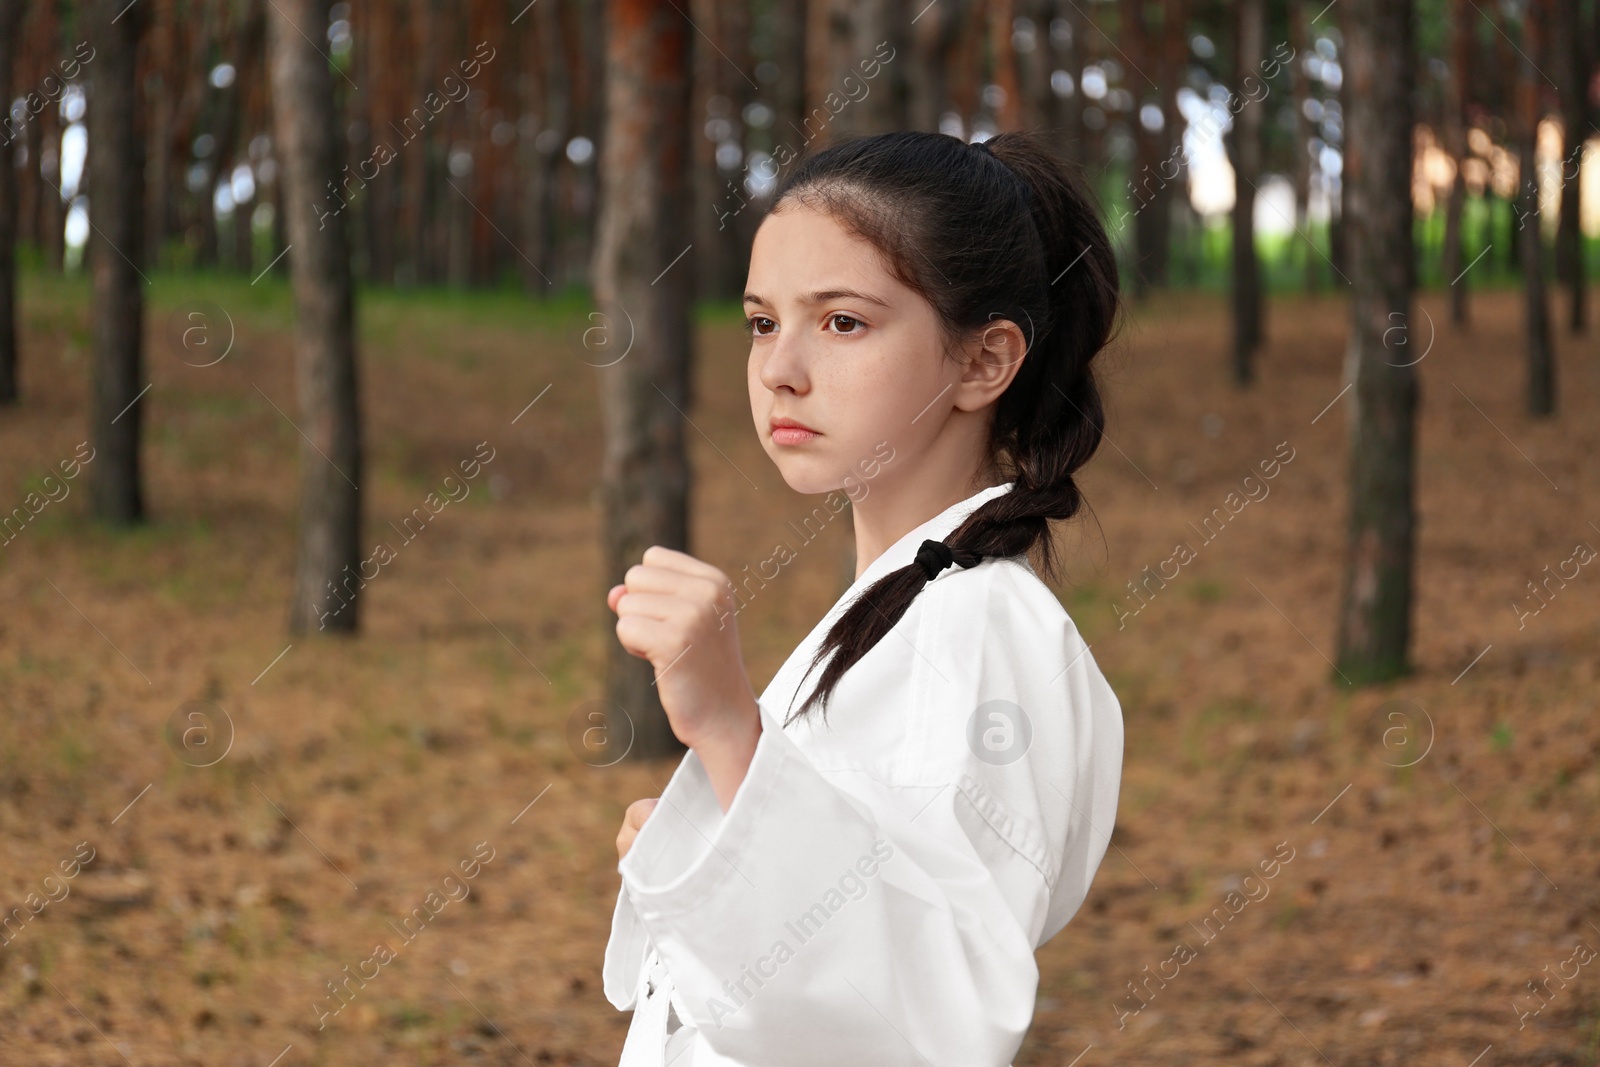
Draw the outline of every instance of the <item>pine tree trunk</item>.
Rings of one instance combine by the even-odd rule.
[[[1261,343],[1263,333],[1260,264],[1255,245],[1254,208],[1261,169],[1261,127],[1263,104],[1248,99],[1246,85],[1260,86],[1264,44],[1264,0],[1240,0],[1236,8],[1234,92],[1247,97],[1235,116],[1231,136],[1236,198],[1232,216],[1233,379],[1238,386],[1250,385],[1255,377],[1255,354]]]
[[[697,258],[696,299],[739,300],[748,269],[747,248],[741,242],[746,229],[741,221],[745,199],[743,154],[746,150],[743,108],[753,98],[751,82],[746,81],[748,29],[743,12],[745,0],[693,0],[697,32],[691,48],[695,73],[691,129]],[[734,169],[724,172],[718,159],[720,144],[705,133],[712,122],[728,124],[724,142],[738,145],[741,159]]]
[[[17,141],[9,115],[0,115],[0,407],[17,403],[19,355],[16,316],[17,271],[15,253],[18,212],[17,169],[14,164]],[[0,0],[0,99],[7,107],[16,96],[15,76],[17,32],[21,24],[22,0]],[[38,161],[36,155],[28,161],[36,171]]]
[[[1583,236],[1581,228],[1582,199],[1580,173],[1588,127],[1585,121],[1591,67],[1588,50],[1582,34],[1582,17],[1575,1],[1554,4],[1556,16],[1552,46],[1555,77],[1559,83],[1565,141],[1562,165],[1562,196],[1557,242],[1558,274],[1569,290],[1568,329],[1574,334],[1585,333],[1588,317],[1588,300]]]
[[[571,134],[573,105],[561,32],[560,11],[552,2],[536,6],[530,14],[536,21],[539,62],[535,71],[541,78],[543,129],[534,136],[534,154],[524,209],[526,239],[525,248],[534,266],[524,274],[524,289],[536,284],[543,295],[556,295],[565,280],[558,277],[558,262],[560,169]]]
[[[1055,0],[1056,17],[1066,21],[1069,39],[1061,49],[1063,66],[1071,78],[1073,93],[1061,99],[1061,143],[1064,157],[1077,163],[1081,169],[1087,166],[1091,157],[1086,138],[1086,130],[1083,119],[1085,98],[1082,91],[1081,76],[1086,60],[1090,28],[1087,14],[1076,0]]]
[[[297,334],[295,372],[301,440],[301,489],[295,575],[288,629],[296,634],[323,629],[354,633],[360,608],[360,483],[362,471],[351,273],[345,214],[328,203],[328,182],[337,182],[343,128],[336,105],[328,60],[296,27],[321,28],[328,24],[328,0],[275,0],[269,7],[269,60],[273,98],[274,138],[279,159]]]
[[[1305,292],[1314,293],[1319,288],[1320,271],[1318,265],[1320,257],[1308,231],[1311,172],[1311,161],[1308,149],[1312,128],[1306,113],[1306,106],[1310,98],[1310,79],[1303,62],[1308,45],[1307,18],[1309,13],[1303,3],[1290,3],[1288,15],[1288,44],[1295,58],[1288,71],[1291,82],[1291,108],[1294,124],[1291,150],[1293,155],[1292,175],[1295,189],[1295,221],[1304,237],[1300,245],[1302,258],[1302,280]]]
[[[1406,672],[1411,620],[1415,514],[1415,417],[1418,393],[1415,367],[1398,339],[1410,325],[1413,250],[1411,185],[1413,108],[1412,0],[1347,0],[1343,6],[1346,148],[1343,178],[1346,260],[1352,285],[1350,341],[1346,359],[1347,377],[1353,378],[1350,511],[1347,566],[1339,626],[1337,668],[1347,680],[1359,684],[1396,677]]]
[[[769,100],[775,112],[772,127],[773,148],[787,143],[798,152],[797,138],[805,101],[806,71],[806,18],[805,5],[801,3],[773,4],[769,24],[771,47],[770,58],[777,68],[775,80],[771,83]],[[787,155],[775,158],[774,165],[786,161]],[[930,11],[927,18],[935,18],[935,11]],[[776,177],[781,180],[781,168]]]
[[[61,195],[60,149],[62,134],[59,108],[46,108],[40,119],[42,132],[41,137],[44,145],[39,158],[41,179],[40,226],[44,264],[52,271],[59,274],[64,268],[65,246],[64,232],[66,207]]]
[[[896,0],[814,0],[808,7],[810,18],[807,28],[807,68],[806,113],[801,127],[813,147],[835,144],[855,137],[904,128],[907,121],[904,62],[910,17]],[[837,109],[837,115],[824,103],[831,93],[837,99],[845,99],[852,85],[869,85],[867,93]],[[877,62],[877,72],[869,82],[863,79],[860,64]]]
[[[612,332],[608,345],[630,344],[625,357],[600,369],[600,395],[605,432],[605,452],[600,490],[603,512],[606,588],[618,581],[652,543],[687,550],[689,477],[684,438],[685,414],[689,409],[692,269],[680,256],[689,240],[688,157],[689,58],[688,25],[671,0],[610,0],[606,10],[609,34],[606,70],[608,116],[593,274],[596,305]],[[635,733],[629,758],[650,758],[682,751],[659,702],[651,664],[626,652],[612,635],[608,641],[607,698],[626,712]]]
[[[941,3],[929,7],[917,21],[909,27],[906,53],[893,61],[903,64],[907,94],[908,128],[927,131],[938,130],[943,115],[950,109],[950,65],[960,26],[959,11],[955,5]],[[787,141],[798,149],[799,105],[797,98],[792,113],[783,115],[777,128],[779,141]],[[788,18],[798,28],[794,31],[800,39],[798,46],[803,46],[804,19],[798,15]],[[805,5],[796,3],[793,8],[799,13]]]
[[[90,471],[92,508],[97,519],[122,526],[143,522],[144,512],[139,447],[144,408],[141,394],[147,384],[143,367],[143,238],[144,112],[135,75],[145,12],[117,0],[94,0],[88,6],[90,40],[98,52],[89,68],[90,91],[87,108],[88,162],[93,221],[89,241],[93,293],[92,304],[93,335],[91,440],[97,457]]]
[[[1520,259],[1524,284],[1527,369],[1527,412],[1534,417],[1553,415],[1556,405],[1556,374],[1545,275],[1545,254],[1536,165],[1537,129],[1541,111],[1539,99],[1543,77],[1533,56],[1543,55],[1545,4],[1539,0],[1532,0],[1524,14],[1524,36],[1516,98],[1517,121],[1515,125],[1519,159],[1519,187],[1516,209]]]
[[[1466,187],[1463,164],[1467,156],[1465,133],[1468,87],[1471,83],[1472,30],[1475,24],[1472,0],[1454,0],[1454,10],[1450,20],[1452,57],[1444,103],[1444,147],[1456,163],[1454,179],[1446,206],[1446,224],[1441,268],[1451,292],[1451,318],[1455,327],[1466,327],[1469,318],[1468,283],[1461,275],[1470,261],[1466,258],[1463,228]]]

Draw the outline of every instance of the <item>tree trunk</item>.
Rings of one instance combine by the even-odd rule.
[[[523,244],[528,259],[521,264],[524,291],[544,297],[554,296],[559,287],[555,277],[557,266],[559,168],[570,136],[572,103],[561,32],[560,13],[553,0],[548,0],[532,9],[529,40],[536,59],[523,74],[528,94],[539,103],[537,128],[524,133],[520,140],[524,171],[521,208]],[[525,115],[536,110],[525,106]]]
[[[1316,292],[1319,286],[1318,253],[1309,231],[1309,208],[1311,173],[1311,161],[1308,149],[1312,130],[1305,108],[1310,98],[1310,79],[1303,65],[1308,43],[1306,4],[1290,2],[1288,16],[1288,43],[1296,59],[1288,66],[1291,85],[1291,107],[1294,122],[1292,144],[1296,224],[1304,236],[1302,243],[1302,283],[1307,294]]]
[[[748,268],[747,247],[742,240],[747,230],[742,207],[746,199],[744,157],[747,150],[743,110],[754,97],[754,81],[747,80],[749,28],[743,0],[693,0],[694,20],[701,32],[694,35],[692,46],[695,80],[692,108],[691,136],[696,212],[696,299],[740,300]],[[726,171],[718,160],[723,143],[739,147],[739,161]],[[720,142],[708,136],[712,129],[725,134]]]
[[[1261,127],[1263,104],[1246,99],[1235,116],[1230,138],[1235,175],[1236,202],[1232,212],[1233,381],[1242,387],[1251,384],[1255,376],[1255,355],[1263,336],[1260,266],[1254,237],[1254,207],[1261,169]],[[1240,0],[1235,10],[1234,92],[1246,95],[1246,78],[1253,79],[1251,85],[1260,84],[1264,44],[1264,0]]]
[[[40,117],[42,146],[39,159],[41,180],[40,223],[43,258],[47,269],[59,274],[64,268],[65,244],[64,230],[66,207],[61,195],[60,149],[62,138],[59,107],[46,108]]]
[[[1179,118],[1174,87],[1182,85],[1184,64],[1188,48],[1187,28],[1188,4],[1183,0],[1163,0],[1153,6],[1145,0],[1124,0],[1122,13],[1128,60],[1141,70],[1149,71],[1156,86],[1148,96],[1135,93],[1136,107],[1132,122],[1135,138],[1134,175],[1131,188],[1136,266],[1132,279],[1136,295],[1168,284],[1173,206],[1183,173],[1177,151]],[[1156,130],[1145,127],[1143,106],[1156,106],[1161,120]],[[1153,10],[1160,12],[1160,23],[1153,27],[1146,16]]]
[[[16,318],[17,271],[15,253],[18,211],[17,169],[14,164],[16,140],[8,115],[0,115],[0,406],[11,406],[17,402],[19,357]],[[0,0],[0,99],[7,107],[16,96],[15,60],[17,31],[21,24],[22,0]],[[37,170],[38,159],[29,159],[30,166]]]
[[[1134,153],[1127,188],[1133,233],[1132,250],[1134,268],[1126,273],[1126,284],[1129,294],[1136,300],[1142,298],[1151,286],[1151,216],[1159,211],[1156,168],[1160,165],[1159,147],[1151,131],[1144,128],[1140,120],[1142,105],[1147,101],[1139,72],[1152,67],[1150,35],[1144,19],[1145,0],[1120,0],[1118,44],[1129,66],[1128,79],[1133,86],[1133,111],[1130,124],[1134,145]],[[1160,92],[1159,83],[1154,90]]]
[[[1519,159],[1519,188],[1516,208],[1520,258],[1525,294],[1525,329],[1528,378],[1526,404],[1529,415],[1536,417],[1553,415],[1556,405],[1556,376],[1545,275],[1545,257],[1536,162],[1537,129],[1541,111],[1539,97],[1543,78],[1532,55],[1542,53],[1543,23],[1547,10],[1542,0],[1533,0],[1525,11],[1523,44],[1516,98],[1516,131]]]
[[[328,60],[296,27],[308,27],[319,35],[328,22],[328,0],[275,0],[269,7],[269,48],[275,141],[279,157],[297,335],[295,372],[301,437],[301,491],[294,587],[288,629],[297,635],[318,628],[351,633],[357,629],[361,581],[359,484],[362,468],[351,272],[344,213],[328,203],[328,182],[337,183],[343,127],[337,111]]]
[[[1050,36],[1050,9],[1052,0],[1018,0],[1018,17],[1026,19],[1031,31],[1017,57],[1021,90],[1021,108],[1023,128],[1036,131],[1048,137],[1052,136],[1056,118],[1055,97],[1050,84],[1054,65]]]
[[[1072,92],[1068,96],[1060,98],[1061,132],[1059,143],[1064,157],[1086,168],[1091,157],[1086,140],[1086,130],[1083,119],[1085,98],[1082,92],[1081,77],[1087,53],[1090,26],[1087,14],[1076,0],[1055,0],[1056,18],[1063,20],[1067,28],[1066,40],[1059,48],[1061,61],[1071,80]]]
[[[1002,132],[1020,129],[1022,115],[1020,81],[1014,46],[1015,0],[990,0],[987,4],[989,51],[992,61],[990,83],[999,89],[999,106],[995,109],[998,128]]]
[[[904,128],[907,122],[904,63],[899,61],[905,54],[910,16],[903,5],[891,0],[814,0],[809,6],[806,112],[802,124],[803,135],[813,147],[834,144],[860,136]],[[864,80],[860,64],[878,63],[877,74],[869,81]],[[852,90],[859,99],[851,99]]]
[[[1346,253],[1352,287],[1350,337],[1345,366],[1355,385],[1351,410],[1351,484],[1348,553],[1338,637],[1338,671],[1357,685],[1392,678],[1408,671],[1415,519],[1415,416],[1419,388],[1408,347],[1399,344],[1410,324],[1413,249],[1411,184],[1413,108],[1412,0],[1347,0],[1343,8],[1346,145],[1343,182]]]
[[[1451,292],[1451,319],[1456,328],[1464,328],[1469,320],[1468,283],[1460,276],[1470,261],[1465,254],[1463,227],[1466,187],[1463,164],[1468,154],[1465,132],[1468,89],[1471,82],[1472,31],[1475,26],[1473,0],[1454,0],[1450,23],[1452,59],[1449,64],[1449,79],[1445,89],[1443,133],[1445,149],[1455,162],[1455,174],[1446,207],[1446,225],[1442,255],[1442,270]]]
[[[235,78],[231,85],[217,93],[213,158],[205,194],[209,206],[205,215],[210,219],[209,237],[212,244],[213,263],[220,259],[220,245],[214,206],[215,186],[230,181],[235,164],[246,155],[244,149],[249,135],[241,135],[245,96],[255,78],[259,77],[258,57],[264,42],[264,15],[261,4],[245,0],[236,14],[231,36],[230,60],[235,70]],[[235,204],[232,223],[236,231],[242,217],[248,230],[248,207]],[[237,262],[237,238],[235,238],[235,253],[227,258]]]
[[[373,150],[376,173],[367,182],[363,211],[363,228],[367,236],[366,280],[377,285],[394,285],[398,229],[396,221],[399,164],[387,155],[398,150],[397,118],[405,96],[403,70],[408,51],[399,47],[399,37],[408,27],[407,5],[395,4],[373,12],[357,31],[367,51],[364,59],[368,82],[356,81],[369,89],[363,94],[369,125],[366,137]]]
[[[771,175],[775,184],[782,180],[788,164],[800,150],[799,137],[805,104],[807,19],[805,3],[772,4],[770,12],[771,61],[776,65],[776,76],[770,87],[769,99],[774,111],[771,134],[774,156]],[[941,13],[931,9],[925,17],[942,23]],[[936,129],[937,115],[932,124],[914,128]],[[789,150],[779,151],[782,145],[787,145]]]
[[[91,499],[96,519],[119,525],[130,525],[144,521],[139,447],[143,410],[141,396],[146,384],[143,367],[143,240],[144,109],[135,75],[145,12],[118,0],[94,0],[88,5],[89,31],[97,53],[90,67],[87,113],[88,162],[93,217],[88,250],[93,278],[92,440],[97,459],[91,472]]]
[[[579,95],[574,110],[578,122],[574,134],[590,137],[594,143],[594,160],[606,160],[605,142],[607,135],[605,112],[607,97],[606,37],[610,29],[605,20],[606,3],[588,2],[575,6],[578,30],[579,62],[573,70]],[[586,265],[594,260],[600,183],[604,180],[602,161],[598,167],[592,163],[568,170],[571,186],[569,239],[558,249],[560,277],[557,284],[572,273],[566,271],[567,263]],[[563,201],[562,214],[569,215],[568,203]],[[693,238],[687,236],[677,252]],[[680,0],[675,10],[683,11]]]
[[[1581,187],[1580,174],[1588,125],[1585,121],[1591,68],[1588,49],[1582,33],[1583,21],[1576,2],[1562,2],[1554,5],[1556,18],[1551,39],[1555,76],[1560,86],[1560,98],[1565,138],[1562,172],[1562,198],[1556,249],[1558,274],[1569,290],[1569,331],[1575,334],[1584,333],[1587,321],[1587,287],[1581,219]]]
[[[893,62],[905,64],[904,74],[907,92],[908,128],[926,131],[938,131],[944,114],[951,108],[950,93],[951,62],[960,25],[960,12],[956,5],[940,3],[929,7],[908,30],[906,54]],[[796,100],[792,110],[783,114],[777,126],[780,141],[786,140],[798,148],[796,129],[800,128],[800,102]],[[803,47],[803,4],[796,3],[793,7],[797,15],[784,17],[796,25],[797,46]]]
[[[181,64],[188,60],[179,52],[178,42],[183,28],[171,12],[171,0],[153,0],[148,47],[151,57],[150,68],[155,76],[146,84],[149,115],[148,167],[143,235],[146,246],[144,262],[159,268],[170,215],[173,179],[171,172],[173,131],[181,88],[172,83],[181,77]]]
[[[688,241],[688,151],[689,64],[688,25],[671,0],[610,0],[607,6],[609,36],[606,69],[608,122],[593,270],[595,304],[614,333],[609,344],[632,343],[627,356],[601,369],[600,392],[606,441],[600,492],[604,514],[605,588],[616,583],[652,543],[687,551],[689,473],[683,436],[690,389],[690,302],[693,271],[679,257]],[[608,641],[607,695],[611,705],[624,709],[634,728],[631,758],[650,758],[682,751],[659,702],[651,664],[624,651],[613,636]]]

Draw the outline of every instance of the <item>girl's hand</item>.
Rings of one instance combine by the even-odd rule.
[[[616,839],[619,862],[623,859],[660,798],[644,798],[635,801],[626,808],[623,824]]]
[[[655,669],[659,697],[676,737],[690,747],[743,747],[761,730],[757,700],[742,661],[735,620],[738,606],[731,581],[719,569],[682,552],[653,545],[643,553],[643,562],[627,569],[624,583],[609,590],[608,604],[618,615],[616,633],[625,650],[651,662]]]

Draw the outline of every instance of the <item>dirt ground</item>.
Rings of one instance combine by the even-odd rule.
[[[594,696],[609,630],[590,485],[599,462],[596,382],[572,341],[574,316],[501,297],[372,295],[362,307],[368,537],[383,537],[486,440],[494,456],[454,501],[368,584],[359,640],[287,637],[298,453],[287,294],[269,284],[157,279],[149,321],[146,473],[150,526],[121,535],[88,526],[84,477],[0,550],[0,912],[26,914],[0,937],[0,1063],[70,1065],[615,1064],[629,1018],[603,1000],[599,973],[618,881],[613,838],[627,802],[658,793],[674,763],[590,768],[567,747],[567,719]],[[1227,323],[1217,297],[1168,295],[1137,311],[1107,362],[1111,437],[1083,476],[1093,515],[1061,532],[1072,576],[1059,592],[1124,704],[1127,749],[1116,835],[1083,910],[1040,954],[1041,999],[1017,1065],[1595,1065],[1600,1056],[1600,735],[1600,579],[1578,548],[1600,545],[1600,363],[1595,342],[1559,334],[1561,415],[1541,423],[1524,416],[1519,304],[1514,293],[1479,293],[1469,333],[1452,332],[1440,296],[1423,296],[1416,319],[1440,324],[1421,371],[1420,522],[1412,676],[1358,690],[1331,670],[1345,525],[1348,394],[1339,396],[1346,310],[1338,297],[1274,299],[1257,387],[1241,393],[1226,381]],[[696,476],[692,551],[729,571],[766,557],[781,525],[813,503],[787,490],[755,440],[744,392],[742,335],[726,312],[704,320],[691,446]],[[17,505],[86,440],[87,287],[31,278],[23,294],[26,405],[0,417],[0,509]],[[843,588],[850,532],[841,522],[741,614],[742,637],[757,691]],[[1273,456],[1293,458],[1208,542],[1195,527]],[[391,924],[470,871],[470,892],[405,941]],[[1187,542],[1195,556],[1141,604],[1127,585]],[[235,347],[210,367],[182,331],[203,320],[220,346],[230,316]],[[349,969],[376,975],[336,1015],[327,987]],[[223,753],[211,766],[174,741],[173,719]]]

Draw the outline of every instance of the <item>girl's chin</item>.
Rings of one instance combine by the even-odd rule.
[[[786,484],[795,492],[804,495],[820,495],[844,488],[846,484],[846,474],[833,468],[832,464],[823,462],[818,458],[788,455],[775,458],[775,462]]]

